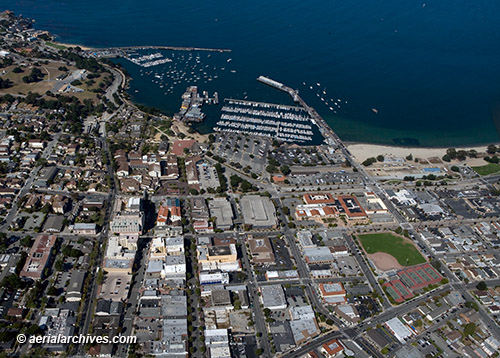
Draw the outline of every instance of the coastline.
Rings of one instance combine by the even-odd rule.
[[[346,146],[355,159],[359,162],[362,162],[368,158],[380,155],[397,158],[404,158],[411,154],[415,158],[423,158],[425,159],[435,157],[441,158],[445,154],[447,149],[452,148],[464,150],[475,150],[479,153],[484,153],[488,145],[476,146],[452,147],[408,147],[374,144],[354,142],[347,142]],[[474,164],[483,165],[487,163],[481,158],[468,158],[466,162],[474,162]]]
[[[83,50],[92,50],[95,48],[78,44],[66,43],[58,41],[48,41],[54,44],[59,46],[63,46],[68,48],[73,47],[79,47]]]
[[[356,160],[361,163],[368,158],[380,155],[404,158],[411,153],[414,158],[422,158],[441,157],[445,154],[447,149],[452,148],[466,150],[475,150],[479,153],[486,153],[487,144],[481,145],[461,146],[429,147],[419,146],[417,147],[392,145],[390,144],[378,144],[366,142],[348,141],[344,141],[340,138]],[[186,123],[177,123],[178,125],[176,129],[185,134],[189,138],[201,140],[208,138],[208,135],[215,132],[213,130],[207,133],[203,133],[191,125],[186,125]],[[67,43],[53,40],[52,43],[59,46],[70,47],[79,47],[83,50],[93,50],[97,48],[73,43]],[[473,162],[477,165],[485,165],[483,158],[468,158],[468,162]],[[126,83],[132,79],[131,75],[125,75]],[[196,133],[189,133],[188,128],[194,128]],[[135,106],[139,103],[129,100]],[[500,143],[495,142],[490,144],[500,145]],[[327,123],[330,128],[334,130],[332,126]],[[123,87],[126,91],[127,86]]]

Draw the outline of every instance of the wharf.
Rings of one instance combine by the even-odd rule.
[[[199,47],[185,47],[163,46],[129,46],[125,47],[119,47],[97,48],[93,48],[84,51],[90,56],[95,57],[110,57],[123,56],[130,52],[133,52],[139,50],[160,50],[183,51],[190,51],[188,52],[196,51],[215,52],[219,52],[223,53],[233,51],[230,49],[205,48]]]
[[[293,100],[295,102],[301,105],[301,107],[305,109],[311,118],[316,124],[319,128],[321,133],[327,142],[332,145],[339,144],[344,146],[341,140],[338,136],[333,130],[319,114],[314,108],[309,106],[299,95],[298,91],[286,86],[281,83],[264,76],[260,76],[256,79],[260,82],[282,91],[288,93]]]

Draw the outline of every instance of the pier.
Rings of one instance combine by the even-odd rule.
[[[130,52],[133,52],[139,50],[159,50],[182,51],[186,51],[191,52],[195,51],[216,52],[225,53],[233,51],[230,49],[205,48],[199,47],[185,47],[163,46],[129,46],[125,47],[118,47],[98,48],[94,48],[84,51],[89,56],[101,58],[123,56]]]
[[[282,91],[288,93],[294,102],[298,103],[304,109],[319,128],[321,133],[327,142],[332,145],[338,144],[344,146],[341,140],[333,130],[319,114],[313,107],[308,106],[306,102],[300,97],[298,91],[286,86],[281,83],[264,76],[260,76],[256,79],[260,82]]]

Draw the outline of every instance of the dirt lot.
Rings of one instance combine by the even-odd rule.
[[[387,271],[395,269],[401,269],[403,268],[394,257],[386,253],[380,252],[378,252],[373,254],[369,254],[368,257],[374,263],[378,270],[383,271]]]

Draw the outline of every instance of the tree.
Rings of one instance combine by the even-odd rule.
[[[378,155],[377,157],[377,161],[382,162],[384,161],[384,156],[382,155]]]
[[[12,86],[12,81],[11,81],[8,79],[4,79],[0,78],[0,89],[3,89],[8,88]]]
[[[450,149],[447,149],[446,153],[449,157],[451,159],[456,159],[457,157],[457,153],[456,149],[452,148],[448,148]]]
[[[287,175],[290,174],[291,171],[288,165],[282,165],[280,168],[280,170],[283,175]]]
[[[450,162],[451,160],[450,156],[447,154],[445,154],[442,158],[442,160],[446,162]]]
[[[486,285],[485,281],[480,281],[476,286],[477,289],[481,291],[483,291],[487,290],[487,283]]]
[[[413,160],[413,155],[410,153],[407,157],[406,155],[406,160],[411,161]]]
[[[25,76],[22,78],[23,82],[28,83],[38,82],[42,80],[44,76],[44,75],[39,68],[33,68],[30,74],[30,75]]]
[[[62,259],[59,259],[59,260],[55,262],[55,270],[59,271],[63,271],[64,267],[64,263]]]
[[[270,173],[276,173],[278,170],[279,169],[275,166],[271,164],[270,164],[266,167],[266,171]]]
[[[369,166],[378,161],[377,160],[377,159],[373,157],[369,157],[371,158],[368,158],[364,161],[361,163],[365,166]]]
[[[452,166],[450,169],[454,172],[459,172],[460,171],[459,167],[455,166]]]
[[[52,286],[50,286],[47,291],[47,295],[52,296],[56,296],[58,295],[58,291],[56,287]]]
[[[476,329],[476,327],[475,323],[471,323],[473,322],[469,323],[464,327],[464,331],[463,332],[465,336],[470,336],[474,334]]]
[[[496,153],[498,149],[494,144],[489,144],[491,145],[488,145],[486,152],[489,154],[494,154]]]

